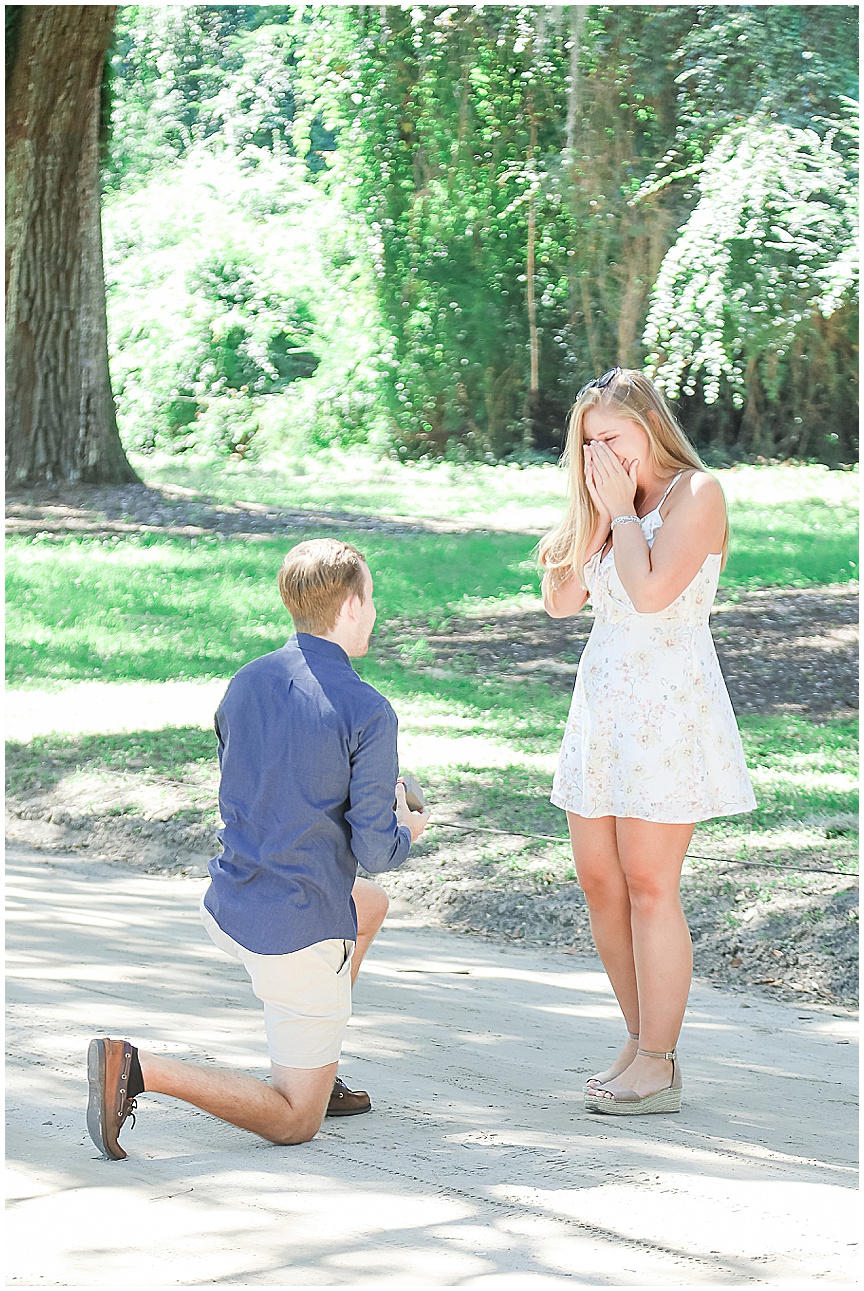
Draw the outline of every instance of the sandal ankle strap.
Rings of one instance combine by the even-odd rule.
[[[664,1052],[649,1051],[638,1047],[637,1054],[644,1056],[648,1056],[660,1059],[670,1060],[674,1060],[676,1056],[676,1049]]]
[[[634,1040],[638,1042],[639,1038],[639,1033],[633,1033],[628,1030],[627,1033],[629,1039]]]

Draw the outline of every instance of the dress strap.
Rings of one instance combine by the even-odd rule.
[[[672,489],[685,472],[681,471],[673,478],[656,507],[655,510],[659,510],[665,501]]]

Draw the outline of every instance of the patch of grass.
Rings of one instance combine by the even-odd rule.
[[[8,682],[19,687],[88,679],[149,680],[226,678],[249,660],[281,645],[292,628],[276,592],[275,577],[284,553],[295,542],[320,530],[300,531],[287,536],[226,540],[217,535],[186,539],[150,533],[100,539],[88,536],[10,538],[7,550]],[[427,662],[421,641],[424,630],[438,630],[451,616],[492,614],[537,597],[540,583],[532,563],[533,535],[477,531],[460,534],[346,533],[368,557],[376,583],[376,601],[383,632],[391,617],[414,623],[419,638],[405,641],[408,661]],[[854,573],[849,553],[854,551],[854,520],[827,504],[796,502],[793,511],[753,510],[740,522],[732,557],[722,579],[727,587],[798,585],[848,580]]]
[[[752,829],[769,829],[787,820],[795,820],[825,824],[825,818],[847,816],[852,820],[858,808],[858,724],[854,721],[813,722],[800,717],[787,716],[770,718],[743,717],[739,723],[759,808],[747,818]]]
[[[473,676],[442,676],[430,670],[416,670],[401,663],[383,662],[368,657],[354,663],[363,678],[391,698],[406,731],[415,725],[425,733],[450,738],[454,745],[454,757],[458,761],[458,742],[466,736],[488,738],[499,744],[532,756],[550,755],[557,752],[570,700],[539,682],[524,680],[514,683]]]
[[[305,452],[301,456],[275,455],[255,462],[220,459],[195,454],[130,456],[135,468],[146,482],[157,485],[180,485],[224,504],[240,500],[281,508],[350,512],[392,518],[442,521],[493,528],[530,529],[554,524],[565,495],[564,473],[551,463],[532,466],[404,462],[378,457],[361,449],[344,452],[333,449],[314,454]]]
[[[358,661],[358,672],[394,700],[408,747],[433,749],[411,765],[430,786],[432,800],[496,828],[566,836],[564,816],[548,803],[552,764],[566,719],[567,697],[528,676],[516,682],[435,667],[427,633],[441,630],[453,616],[496,614],[535,603],[539,584],[531,559],[537,531],[559,515],[564,481],[554,467],[410,467],[387,462],[328,472],[324,457],[292,472],[244,467],[217,475],[171,458],[161,475],[227,501],[238,497],[278,504],[469,520],[488,526],[461,533],[343,531],[368,556],[375,580],[381,637],[399,648]],[[13,686],[47,688],[90,679],[118,682],[225,679],[250,659],[282,645],[292,628],[276,592],[276,572],[290,544],[322,532],[317,523],[284,535],[243,538],[166,536],[157,532],[100,538],[89,535],[13,537],[8,545],[8,679]],[[846,583],[854,576],[857,475],[814,467],[745,468],[719,473],[729,498],[735,541],[723,582],[730,587]],[[857,807],[855,723],[744,717],[740,726],[760,805],[755,813],[700,825],[697,838],[742,848],[773,835],[779,848],[822,837],[827,850],[843,850]],[[190,780],[189,811],[214,803],[217,772],[213,732],[169,729],[73,739],[45,738],[9,748],[10,791],[19,798],[78,774]],[[522,865],[544,854],[544,846],[502,844],[488,851],[495,864]],[[464,753],[467,738],[490,747],[494,758]]]
[[[71,774],[84,769],[95,775],[117,773],[141,776],[142,780],[158,776],[187,782],[191,785],[215,786],[218,776],[215,732],[192,727],[166,727],[160,730],[147,730],[106,735],[68,736],[53,735],[37,737],[27,743],[9,742],[6,747],[7,791],[18,798],[40,789],[48,790]]]
[[[342,511],[433,520],[538,534],[558,523],[567,493],[564,471],[551,463],[523,467],[503,465],[393,462],[356,451],[349,454],[330,452],[296,459],[273,458],[261,463],[218,461],[200,456],[135,458],[136,466],[148,482],[183,485],[223,503],[241,499],[287,508]],[[762,587],[845,583],[858,578],[858,471],[832,471],[818,464],[788,464],[767,466],[738,466],[713,472],[721,482],[729,505],[732,536],[730,559],[721,579],[723,586]]]
[[[700,835],[722,839],[738,838],[745,845],[740,855],[747,857],[746,840],[788,827],[806,826],[827,839],[854,836],[854,825],[846,836],[831,832],[825,823],[841,812],[852,822],[858,806],[857,724],[837,722],[818,726],[803,719],[749,718],[742,721],[742,736],[758,802],[754,812],[706,822],[697,828]],[[459,803],[461,817],[482,824],[484,815],[494,827],[566,836],[564,814],[547,802],[552,780],[550,775],[515,765],[487,768],[453,766],[419,769],[440,791],[441,798]],[[557,748],[560,729],[543,737],[544,746]]]
[[[217,535],[190,539],[144,534],[102,540],[86,537],[11,539],[7,548],[8,682],[19,687],[81,680],[152,680],[227,678],[247,661],[282,645],[293,628],[276,590],[276,575],[286,550],[307,534],[299,533],[286,537],[223,541]],[[463,535],[347,534],[367,556],[376,582],[376,603],[381,622],[398,615],[435,626],[476,597],[488,596],[493,588],[507,597],[537,583],[528,563],[533,540],[523,535],[470,533]]]
[[[436,699],[417,691],[392,693],[406,737],[431,730],[450,735],[453,753],[443,764],[412,764],[411,769],[420,775],[432,804],[445,817],[476,825],[558,837],[561,863],[568,859],[565,815],[548,802],[552,776],[545,766],[526,767],[514,759],[528,750],[547,755],[557,750],[563,719],[549,708],[517,709],[513,702],[520,686],[485,697],[483,704]],[[857,808],[856,724],[836,722],[820,725],[798,718],[747,718],[742,720],[742,733],[759,803],[756,812],[700,824],[693,850],[706,843],[738,841],[737,855],[746,860],[750,845],[762,846],[772,832],[782,846],[784,829],[823,838],[822,851],[845,855],[853,846],[853,838],[831,838],[823,822],[840,811],[852,818]],[[218,771],[213,731],[186,727],[78,737],[50,736],[7,746],[8,792],[19,800],[41,789],[43,794],[66,778],[85,771],[90,777],[134,776],[141,784],[164,779],[187,782],[189,804],[215,808]],[[517,838],[496,844],[491,854],[514,864],[546,864],[547,845]],[[460,756],[460,742],[466,735],[491,736],[502,748],[501,766],[473,765]],[[443,842],[459,834],[440,827],[435,835]]]
[[[240,460],[189,453],[178,456],[163,454],[130,456],[141,477],[154,485],[178,485],[227,504],[239,499],[276,507],[353,511],[358,513],[486,525],[506,521],[508,527],[530,528],[532,516],[543,525],[554,523],[566,498],[566,473],[554,463],[502,464],[394,461],[357,448],[347,452],[334,449],[297,456],[273,454],[262,460]],[[833,471],[819,464],[786,463],[779,465],[741,465],[711,471],[722,484],[731,508],[782,506],[807,501],[821,501],[832,507],[857,507],[858,471]]]
[[[833,505],[823,500],[808,499],[777,504],[765,503],[730,506],[731,541],[729,562],[721,577],[721,585],[728,587],[802,587],[823,584],[847,583],[858,579],[857,512],[853,507]]]

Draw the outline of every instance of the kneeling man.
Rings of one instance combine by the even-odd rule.
[[[371,873],[398,868],[425,827],[429,812],[410,812],[398,774],[396,717],[387,699],[357,676],[349,659],[365,655],[375,620],[372,578],[363,556],[351,545],[328,538],[301,543],[288,553],[279,574],[279,589],[297,630],[284,647],[243,667],[232,679],[215,717],[220,759],[221,852],[210,864],[211,883],[202,900],[201,917],[214,944],[243,963],[262,1005],[271,1064],[271,1082],[150,1054],[122,1040],[96,1039],[90,1043],[88,1127],[95,1144],[112,1160],[127,1156],[117,1139],[121,1128],[143,1092],[169,1094],[278,1144],[297,1144],[314,1138],[331,1103],[342,1042],[351,1011],[352,956],[365,950],[381,919],[360,940],[352,895],[358,862]]]

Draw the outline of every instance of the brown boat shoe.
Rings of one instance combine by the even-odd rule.
[[[356,1115],[371,1111],[371,1101],[369,1095],[364,1091],[351,1091],[337,1075],[330,1097],[326,1117]]]
[[[133,1052],[130,1042],[103,1038],[90,1041],[87,1058],[89,1090],[87,1117],[88,1130],[94,1143],[107,1158],[115,1160],[125,1159],[127,1155],[118,1142],[119,1132],[130,1114],[134,1126],[136,1101],[128,1096],[129,1081]]]

